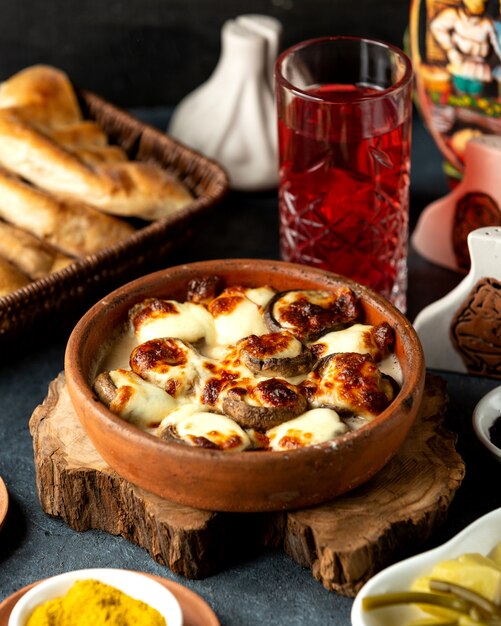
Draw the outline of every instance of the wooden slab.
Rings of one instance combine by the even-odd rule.
[[[101,459],[86,436],[73,409],[66,388],[64,374],[60,374],[50,385],[47,398],[33,413],[29,424],[34,444],[37,488],[43,510],[48,514],[62,519],[71,527],[79,531],[95,528],[119,535],[145,548],[157,562],[167,565],[174,572],[190,578],[202,578],[243,559],[264,546],[280,546],[301,565],[311,568],[313,575],[327,588],[352,597],[366,580],[412,546],[415,552],[444,519],[449,505],[464,476],[464,462],[455,450],[455,436],[442,427],[447,401],[445,382],[436,376],[428,375],[420,414],[408,438],[394,459],[367,484],[327,504],[295,512],[260,514],[215,513],[193,509],[160,498],[122,479]],[[248,537],[246,549],[237,539],[242,536]]]

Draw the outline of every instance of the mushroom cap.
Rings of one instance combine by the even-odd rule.
[[[340,287],[334,292],[318,290],[296,290],[284,291],[277,294],[269,301],[264,313],[265,323],[270,330],[275,332],[286,330],[302,341],[314,340],[326,332],[343,328],[362,319],[362,312],[356,296],[349,287]]]
[[[305,346],[289,332],[283,331],[261,335],[251,335],[238,342],[237,346],[240,358],[247,368],[254,373],[272,377],[278,375],[284,377],[293,377],[309,372],[313,364],[313,356],[309,349]]]
[[[250,389],[235,387],[229,390],[223,401],[223,410],[225,414],[231,417],[243,428],[265,431],[304,412],[307,407],[307,400],[297,387],[284,380],[276,378],[270,378],[261,381],[254,387]]]

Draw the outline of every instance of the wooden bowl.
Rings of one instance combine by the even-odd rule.
[[[162,497],[200,509],[240,512],[257,512],[299,508],[324,502],[365,482],[386,464],[402,443],[417,413],[423,393],[425,369],[423,355],[419,340],[409,321],[382,297],[349,279],[320,270],[283,262],[260,260],[214,260],[174,267],[142,277],[116,290],[93,306],[79,322],[70,336],[65,357],[66,381],[72,402],[85,431],[103,459],[124,478]],[[188,280],[208,274],[218,274],[229,285],[258,286],[269,285],[278,290],[297,289],[335,289],[343,285],[349,286],[362,300],[366,323],[375,324],[387,320],[396,332],[396,352],[403,374],[403,384],[397,397],[383,413],[357,431],[349,432],[330,442],[289,451],[226,453],[222,451],[191,447],[163,440],[146,433],[113,414],[98,400],[92,389],[92,382],[115,329],[124,328],[129,308],[146,297],[185,299]]]

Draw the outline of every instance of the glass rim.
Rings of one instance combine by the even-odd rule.
[[[319,96],[313,95],[290,82],[283,74],[281,68],[286,57],[298,51],[320,43],[338,41],[349,41],[361,43],[364,42],[388,49],[403,60],[405,67],[404,75],[394,84],[380,91],[376,91],[372,93],[355,96],[349,101],[353,102],[359,102],[377,100],[388,96],[395,93],[407,86],[411,81],[413,77],[413,68],[411,60],[405,52],[396,46],[383,40],[354,36],[344,36],[328,36],[309,39],[298,43],[286,49],[278,56],[275,66],[275,74],[276,82],[287,89],[294,94],[305,99],[317,102],[323,102],[329,104],[340,104],[345,102],[331,97],[327,100]]]

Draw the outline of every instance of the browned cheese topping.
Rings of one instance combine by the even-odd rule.
[[[281,352],[289,349],[292,343],[296,341],[294,337],[289,333],[277,332],[259,336],[251,335],[238,343],[240,350],[245,350],[252,358],[261,359],[272,357]]]
[[[316,406],[329,406],[340,412],[350,412],[371,418],[382,412],[390,403],[394,395],[393,388],[390,382],[383,377],[375,362],[369,354],[349,353],[340,353],[326,357],[313,374],[313,383],[317,385],[312,398],[312,404]]]
[[[278,293],[271,287],[246,288],[239,286],[225,288],[218,294],[220,282],[217,277],[204,276],[190,283],[186,302],[150,298],[132,308],[129,316],[131,329],[139,342],[130,355],[130,372],[119,369],[102,373],[96,383],[102,397],[112,410],[131,422],[151,430],[157,426],[157,436],[199,447],[235,451],[250,449],[289,449],[322,443],[356,427],[352,420],[369,421],[386,409],[395,396],[396,388],[380,368],[382,359],[390,358],[395,340],[395,332],[386,321],[376,325],[363,324],[363,310],[354,292],[344,286],[333,291],[295,290]],[[149,407],[155,406],[155,415],[148,416]]]
[[[146,321],[150,322],[152,319],[159,318],[166,314],[173,315],[179,314],[179,311],[173,303],[169,301],[152,298],[144,301],[132,308],[129,314],[129,318],[135,331]]]
[[[222,315],[228,315],[235,311],[239,304],[245,300],[244,290],[240,287],[232,287],[226,289],[218,296],[210,302],[208,309],[212,316],[216,318]]]
[[[270,311],[271,323],[288,330],[303,340],[312,339],[329,330],[343,327],[360,319],[361,314],[355,294],[348,288],[343,287],[334,292],[292,291],[277,295],[270,305]]]
[[[394,347],[395,335],[393,328],[386,322],[381,323],[373,326],[367,326],[359,324],[355,324],[343,330],[328,333],[309,346],[314,356],[318,359],[335,352],[346,352],[346,347],[352,346],[362,353],[369,353],[376,361],[380,361],[391,353]]]
[[[200,396],[203,404],[213,407],[217,406],[222,392],[232,383],[240,378],[238,372],[229,369],[206,360],[203,364],[203,368],[210,373],[208,378],[205,378],[202,387]]]
[[[151,340],[139,345],[131,352],[130,365],[132,371],[144,379],[159,386],[173,396],[177,396],[190,390],[196,378],[197,374],[194,365],[196,354],[193,348],[178,339],[172,338],[161,338]]]
[[[299,389],[295,386],[283,380],[275,378],[271,378],[260,382],[252,389],[250,394],[252,399],[257,403],[266,406],[283,407],[294,406],[298,403]]]

